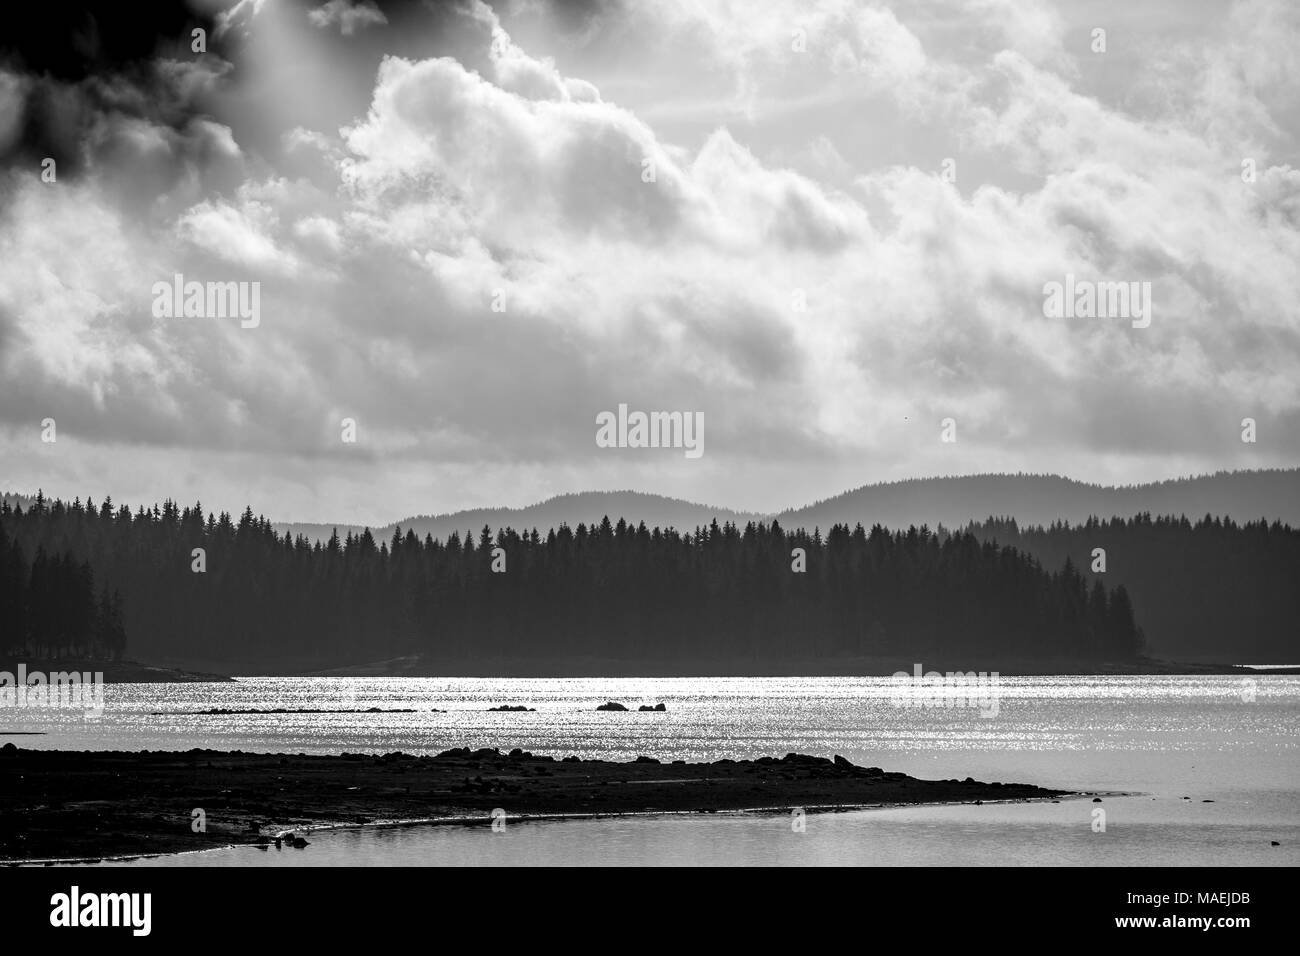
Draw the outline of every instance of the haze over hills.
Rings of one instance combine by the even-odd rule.
[[[1225,472],[1122,487],[1089,484],[1054,475],[1002,474],[917,479],[865,486],[803,508],[787,510],[776,516],[783,526],[826,528],[837,523],[900,527],[942,524],[951,528],[992,516],[1014,517],[1019,523],[1049,525],[1056,521],[1081,522],[1092,516],[1105,518],[1146,513],[1197,518],[1210,514],[1242,521],[1264,518],[1300,527],[1300,468]]]
[[[414,516],[372,531],[377,538],[390,536],[395,527],[413,531],[422,538],[428,533],[436,540],[444,539],[454,532],[472,531],[476,535],[485,524],[495,530],[506,527],[522,530],[536,528],[543,532],[566,524],[575,529],[579,523],[599,523],[607,514],[614,523],[621,517],[634,525],[644,521],[647,527],[674,528],[684,532],[709,523],[716,518],[721,524],[730,521],[741,525],[750,520],[759,520],[760,515],[694,503],[658,495],[630,491],[567,493],[523,508],[489,508],[461,511],[447,514]],[[298,523],[275,525],[281,533],[303,534],[313,540],[327,540],[336,526],[341,538],[349,531],[360,532],[361,526]]]
[[[744,525],[747,521],[777,519],[784,528],[828,529],[836,523],[900,529],[913,525],[954,529],[992,517],[1011,517],[1022,525],[1050,525],[1061,520],[1076,524],[1090,518],[1129,517],[1143,513],[1201,518],[1208,514],[1243,522],[1262,518],[1300,527],[1300,468],[1224,472],[1121,487],[1091,484],[1055,475],[995,474],[925,478],[867,485],[809,505],[770,514],[746,512],[635,491],[587,492],[560,495],[522,508],[483,508],[436,515],[417,515],[371,530],[377,539],[389,538],[395,527],[444,540],[452,531],[478,533],[482,527],[549,530],[560,526],[599,523],[603,517],[687,532],[716,520]],[[337,527],[340,537],[363,531],[363,525],[281,522],[274,525],[278,532],[325,542]],[[31,496],[5,492],[3,500],[28,508]]]
[[[719,523],[777,519],[787,529],[818,527],[824,531],[836,523],[904,529],[910,525],[954,528],[993,516],[1014,518],[1022,524],[1078,523],[1090,517],[1132,516],[1143,512],[1197,518],[1210,514],[1244,521],[1265,518],[1300,527],[1300,468],[1218,473],[1131,486],[1114,487],[1085,483],[1054,475],[1002,474],[925,478],[864,486],[804,507],[768,514],[741,512],[661,496],[628,491],[566,494],[521,509],[489,508],[408,518],[372,531],[378,539],[388,537],[396,526],[438,539],[482,527],[549,530],[562,524],[597,523],[608,514],[611,519],[688,531],[717,519]],[[277,529],[325,541],[337,526],[340,536],[363,530],[360,526],[297,523],[276,525]]]

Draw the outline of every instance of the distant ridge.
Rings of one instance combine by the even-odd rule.
[[[1091,516],[1180,515],[1196,518],[1209,514],[1245,521],[1263,518],[1300,527],[1300,468],[1225,472],[1126,486],[1095,485],[1051,474],[987,474],[913,479],[869,485],[802,507],[771,514],[744,512],[632,491],[574,493],[557,496],[523,508],[484,508],[437,515],[418,515],[372,530],[376,537],[389,537],[396,526],[441,540],[451,533],[509,526],[519,530],[536,528],[543,533],[562,524],[597,523],[604,518],[688,531],[717,519],[719,523],[777,519],[785,528],[828,528],[836,523],[906,529],[909,525],[955,528],[993,516],[1012,517],[1023,524],[1079,523]],[[279,524],[276,529],[325,541],[337,526],[340,536],[363,530],[361,525]]]
[[[774,513],[746,512],[635,491],[587,492],[558,495],[522,508],[482,508],[444,514],[412,516],[371,530],[376,537],[389,537],[395,527],[443,540],[453,532],[479,532],[482,527],[549,530],[562,524],[597,523],[604,517],[687,532],[714,520],[742,525],[751,520],[778,520],[784,528],[827,529],[836,523],[893,528],[924,525],[954,529],[992,517],[1013,517],[1022,525],[1084,522],[1088,518],[1130,517],[1142,513],[1200,518],[1208,514],[1243,522],[1263,518],[1300,528],[1300,468],[1220,472],[1135,485],[1109,486],[1087,483],[1052,474],[987,474],[922,478],[866,485],[811,504]],[[327,540],[336,527],[341,537],[364,530],[363,524],[275,523],[280,534],[305,535],[310,541]],[[33,496],[3,493],[3,501],[29,508]]]
[[[899,527],[943,524],[950,528],[991,516],[1013,516],[1019,523],[1049,525],[1060,520],[1077,523],[1091,517],[1131,516],[1147,512],[1154,515],[1227,516],[1239,521],[1267,518],[1300,527],[1300,468],[1225,472],[1119,487],[1090,484],[1055,475],[995,474],[917,479],[865,486],[803,508],[784,511],[776,516],[782,525],[826,527],[838,523]]]
[[[675,528],[682,532],[693,531],[697,525],[706,525],[716,517],[720,523],[730,521],[742,524],[765,516],[695,503],[658,495],[628,491],[573,493],[556,496],[523,508],[484,508],[437,515],[417,515],[371,531],[377,536],[389,537],[395,527],[413,531],[422,538],[427,534],[440,541],[454,532],[472,531],[475,535],[487,524],[494,530],[508,526],[517,529],[537,529],[543,533],[564,523],[574,528],[580,523],[599,523],[607,514],[615,524],[620,517],[634,525],[644,521],[648,527]],[[340,537],[363,530],[362,526],[294,523],[275,525],[282,535],[287,530],[294,535],[303,534],[312,540],[326,540],[337,526]]]

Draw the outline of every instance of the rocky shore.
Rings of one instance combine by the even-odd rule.
[[[534,755],[520,750],[456,748],[434,756],[348,754],[319,756],[193,750],[188,752],[83,752],[22,750],[9,743],[0,748],[0,861],[95,858],[166,853],[243,843],[266,845],[287,830],[408,820],[452,820],[487,826],[493,809],[503,809],[511,818],[544,815],[802,808],[808,811],[857,806],[1054,798],[1066,792],[1013,783],[916,779],[903,774],[855,765],[844,759],[792,754],[780,758],[702,763],[661,762],[647,755],[625,762]]]

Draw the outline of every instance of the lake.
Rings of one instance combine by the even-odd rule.
[[[725,814],[510,823],[505,828],[432,826],[316,832],[306,851],[230,849],[142,862],[152,865],[504,864],[668,864],[1261,865],[1300,865],[1300,676],[1261,674],[1254,678],[1195,676],[1025,677],[998,680],[996,716],[972,707],[921,706],[889,678],[576,679],[248,678],[235,683],[109,685],[102,717],[90,721],[75,711],[7,708],[0,731],[43,731],[42,735],[0,738],[33,748],[186,750],[194,747],[269,752],[436,752],[456,746],[495,746],[563,756],[704,760],[804,753],[844,756],[854,762],[931,778],[959,777],[1131,794],[1057,803],[909,807],[807,815],[803,832],[794,832],[789,815]],[[415,713],[197,714],[200,709],[362,709],[414,709]],[[630,705],[666,703],[666,713],[595,711],[607,699]],[[488,712],[500,704],[531,706],[533,712]],[[1094,832],[1097,809],[1105,810],[1105,832]]]

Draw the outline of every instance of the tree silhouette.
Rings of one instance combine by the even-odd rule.
[[[0,604],[7,645],[32,651],[122,653],[129,632],[133,656],[200,659],[262,669],[320,666],[413,654],[454,662],[608,660],[666,668],[775,666],[784,661],[833,662],[871,655],[913,660],[1066,657],[1129,660],[1141,652],[1141,637],[1127,593],[1088,579],[1064,559],[1053,573],[1021,549],[925,526],[890,532],[880,526],[787,531],[776,522],[712,523],[685,533],[618,520],[521,532],[509,528],[450,534],[445,542],[399,530],[379,545],[369,530],[320,543],[278,534],[268,520],[246,507],[237,520],[168,501],[151,509],[49,501],[41,494],[28,510],[0,504]],[[506,573],[492,572],[492,551],[499,546],[508,556]],[[206,572],[191,571],[192,549],[206,551]],[[806,553],[806,572],[792,571],[792,550]]]

